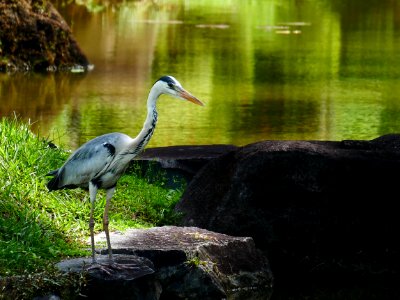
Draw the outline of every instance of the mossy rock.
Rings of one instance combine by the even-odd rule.
[[[39,0],[0,0],[0,71],[43,71],[66,70],[78,67],[85,69],[89,66],[88,59],[82,51],[74,38],[70,29],[63,18],[49,1]]]

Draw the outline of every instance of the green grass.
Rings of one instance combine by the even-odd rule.
[[[87,192],[80,189],[49,192],[45,186],[47,182],[46,173],[61,166],[70,153],[62,149],[50,147],[45,139],[32,134],[29,124],[24,123],[17,119],[2,118],[0,122],[0,277],[27,274],[51,270],[54,263],[66,257],[81,255],[89,255],[87,241],[89,235],[88,224],[90,204]],[[161,175],[155,183],[130,173],[120,178],[110,209],[110,230],[123,230],[129,227],[148,227],[158,225],[173,224],[180,218],[173,212],[173,207],[180,197],[183,190],[172,190],[165,187],[165,181]],[[100,192],[96,203],[95,216],[95,231],[102,231],[102,218],[105,201],[104,192]],[[129,170],[136,171],[134,167]]]

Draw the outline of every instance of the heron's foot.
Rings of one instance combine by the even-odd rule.
[[[96,261],[95,261],[90,264],[88,264],[84,266],[84,270],[89,272],[90,273],[92,272],[90,271],[97,272],[103,272],[108,275],[112,275],[115,270],[115,268],[113,268],[113,261],[110,261],[110,263],[100,263]]]
[[[146,266],[135,264],[137,263],[119,263],[112,260],[104,262],[97,262],[97,261],[85,266],[84,269],[86,271],[92,276],[98,278],[108,280],[132,280],[136,278],[141,277],[145,275],[153,273],[154,271]]]

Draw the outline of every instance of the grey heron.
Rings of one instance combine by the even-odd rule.
[[[106,201],[103,218],[103,228],[105,232],[108,250],[108,255],[111,262],[112,260],[112,251],[109,233],[109,219],[108,215],[110,202],[115,190],[117,182],[127,168],[131,160],[142,151],[154,133],[157,121],[157,115],[156,104],[157,100],[161,94],[167,94],[180,99],[189,101],[195,104],[204,105],[201,101],[184,89],[180,83],[173,76],[164,76],[155,82],[150,91],[147,100],[147,115],[143,127],[137,136],[134,138],[122,133],[110,133],[99,136],[87,142],[74,151],[66,161],[59,169],[49,172],[47,175],[54,177],[46,184],[49,191],[79,187],[89,189],[91,207],[89,224],[91,240],[92,260],[96,264],[94,233],[94,224],[93,213],[95,205],[96,196],[99,189],[106,189]]]

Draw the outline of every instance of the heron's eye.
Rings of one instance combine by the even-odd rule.
[[[174,89],[174,84],[172,83],[168,83],[169,88]]]

